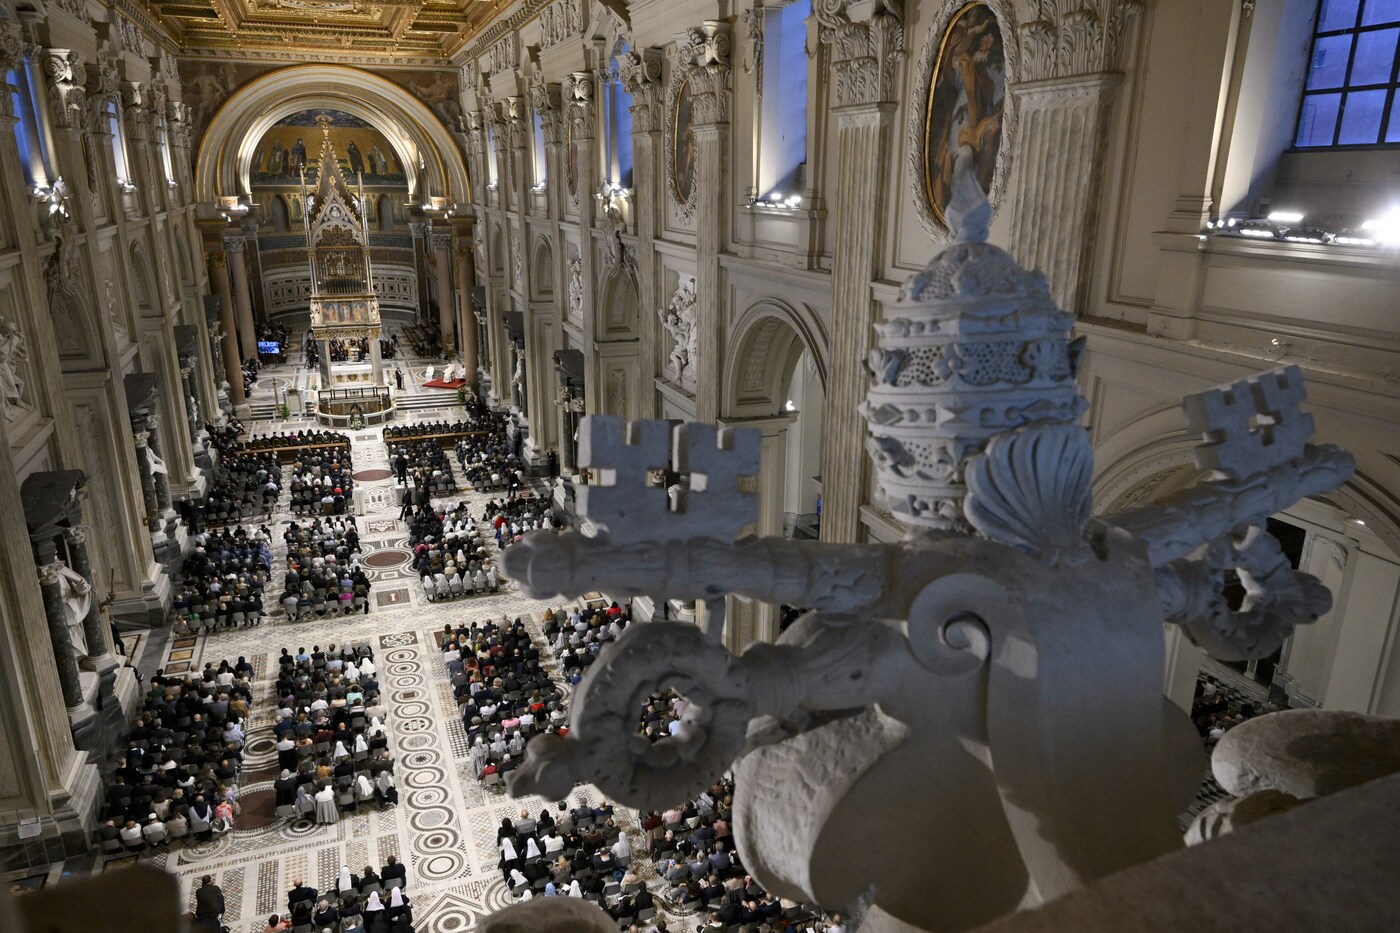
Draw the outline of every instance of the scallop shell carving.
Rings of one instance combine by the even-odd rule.
[[[1087,432],[1074,424],[1038,424],[992,438],[984,453],[974,459],[967,472],[968,493],[963,509],[968,520],[983,536],[1005,543],[1051,564],[1078,562],[1090,555],[1085,529],[1092,513],[1091,481],[1094,462]]]

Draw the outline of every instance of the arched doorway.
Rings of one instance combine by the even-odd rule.
[[[810,309],[768,298],[750,307],[736,322],[734,343],[724,371],[724,425],[757,429],[763,438],[758,482],[759,514],[755,534],[805,538],[816,538],[820,513],[822,425],[825,412],[829,346],[818,318]],[[726,639],[732,648],[741,648],[752,640],[775,640],[782,630],[784,618],[803,608],[729,601]]]
[[[1400,557],[1393,545],[1396,529],[1369,509],[1368,480],[1360,473],[1332,495],[1300,501],[1268,519],[1268,531],[1279,541],[1294,567],[1318,578],[1333,593],[1332,609],[1313,623],[1302,626],[1269,658],[1246,662],[1222,662],[1206,656],[1174,626],[1167,626],[1167,667],[1164,690],[1181,708],[1191,710],[1198,680],[1206,676],[1256,701],[1301,708],[1316,707],[1391,716],[1400,714]],[[1096,498],[1110,513],[1149,504],[1190,486],[1201,478],[1190,449],[1200,440],[1181,431],[1178,418],[1176,431],[1107,461],[1096,451],[1102,465],[1095,480]],[[1229,575],[1224,590],[1234,606],[1245,595],[1239,580]]]

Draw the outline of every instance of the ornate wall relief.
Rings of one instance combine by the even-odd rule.
[[[1019,77],[1015,22],[1007,0],[950,0],[934,18],[920,58],[908,132],[908,166],[913,198],[921,222],[936,238],[947,235],[945,213],[951,195],[954,164],[959,157],[970,159],[978,180],[995,210],[1004,196],[1015,138],[1015,102],[1007,87]]]
[[[696,323],[696,282],[693,276],[681,273],[677,287],[667,307],[658,311],[662,326],[671,339],[667,359],[662,371],[674,382],[691,391],[695,390],[696,378],[698,333]]]
[[[17,323],[0,317],[0,419],[7,426],[17,423],[34,411],[30,386],[29,357],[25,336]]]
[[[582,317],[584,294],[583,263],[580,255],[572,255],[568,261],[568,316],[569,320],[578,324],[582,324]]]

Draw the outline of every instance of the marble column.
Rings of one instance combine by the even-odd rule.
[[[181,366],[181,384],[188,431],[197,457],[202,449],[200,441],[200,433],[202,429],[197,408],[193,375],[193,365]]]
[[[452,235],[448,233],[432,233],[430,237],[436,271],[436,286],[441,347],[444,354],[458,348],[455,336],[454,313],[455,303],[453,299],[452,280]]]
[[[821,537],[823,541],[854,542],[860,537],[860,509],[864,501],[868,466],[865,450],[865,424],[857,411],[866,394],[868,378],[865,364],[871,344],[875,308],[870,287],[881,257],[884,217],[876,207],[888,196],[895,77],[902,54],[903,29],[888,28],[887,17],[898,19],[898,4],[876,13],[864,4],[829,4],[817,14],[822,45],[830,47],[830,67],[834,73],[835,157],[835,188],[832,198],[832,316],[831,363],[825,424]]]
[[[760,470],[756,480],[759,508],[758,521],[743,533],[769,537],[782,537],[784,530],[784,494],[787,477],[787,432],[795,420],[795,415],[782,414],[773,417],[742,419],[722,419],[722,426],[758,430],[761,434]],[[775,642],[779,634],[779,608],[776,604],[745,600],[730,595],[726,612],[725,644],[737,653],[754,641]]]
[[[168,475],[154,469],[154,462],[148,454],[147,460],[150,470],[158,509],[162,512],[171,511],[172,503],[169,487]],[[160,440],[160,433],[156,423],[153,418],[148,424],[147,429],[148,436],[147,441],[148,451],[164,461],[164,454]]]
[[[458,314],[460,345],[459,359],[464,371],[463,377],[469,386],[476,387],[478,353],[477,322],[472,302],[472,284],[475,280],[474,256],[470,241],[460,237],[455,252],[457,261],[456,266],[459,305],[463,310]]]
[[[234,304],[229,278],[225,253],[216,251],[209,254],[209,266],[219,303],[219,326],[222,333],[220,345],[223,368],[222,378],[228,383],[229,400],[234,406],[236,411],[241,407],[246,410],[246,398],[241,368]]]
[[[40,582],[46,620],[52,646],[63,699],[71,718],[81,717],[85,710],[75,650],[70,637],[65,612],[60,571],[65,565],[56,557],[39,567]]]
[[[414,261],[418,302],[418,318],[417,323],[421,326],[427,326],[430,319],[430,312],[426,265],[428,224],[420,219],[410,220],[408,225],[413,241]],[[410,209],[421,218],[421,212],[416,208]]]
[[[661,141],[665,107],[661,82],[662,64],[660,52],[652,49],[629,52],[618,61],[621,82],[632,98],[634,191],[654,186],[660,178],[662,197],[665,191],[664,172],[658,166],[664,158]],[[641,309],[638,354],[641,370],[636,411],[639,418],[657,418],[657,394],[653,386],[659,334],[659,319],[652,311],[665,303],[657,293],[657,255],[654,246],[657,234],[657,213],[651,205],[635,201],[636,209],[634,214],[637,243],[638,302]],[[568,281],[565,275],[559,278],[560,283]]]
[[[718,419],[722,365],[718,348],[723,345],[721,305],[722,283],[720,257],[727,218],[728,194],[725,171],[729,136],[729,64],[727,60],[728,25],[717,21],[706,21],[699,29],[690,29],[686,53],[687,80],[692,88],[696,177],[693,196],[696,200],[696,359],[690,362],[696,374],[695,420],[710,423]]]
[[[256,330],[253,318],[246,262],[246,237],[239,235],[224,235],[223,242],[233,287],[234,304],[238,328],[238,346],[241,353],[240,360],[254,359],[257,354],[256,341]]]
[[[87,615],[83,618],[83,629],[88,648],[88,658],[99,674],[119,666],[111,651],[110,634],[103,618],[100,603],[103,591],[94,578],[86,542],[86,536],[80,528],[67,528],[65,532],[69,560],[73,570],[85,578],[91,587],[92,597]]]
[[[135,446],[144,506],[146,513],[144,520],[153,537],[161,533],[159,519],[159,508],[152,471],[147,449],[149,436],[147,431],[134,431],[133,436]]]

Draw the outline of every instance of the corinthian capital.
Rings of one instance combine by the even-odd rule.
[[[874,4],[853,0],[816,0],[813,6],[818,23],[820,41],[831,47],[836,106],[844,106],[879,103],[893,100],[898,68],[904,56],[903,0],[876,0]]]
[[[675,48],[675,59],[678,71],[689,84],[696,126],[726,123],[729,115],[730,81],[730,36],[728,24],[720,21],[705,21],[701,26],[688,29],[680,38]]]
[[[1018,26],[1022,58],[1022,80],[1030,81],[1116,71],[1121,67],[1128,26],[1144,6],[1143,0],[1037,0],[1033,3],[1032,18]]]
[[[72,50],[44,48],[41,55],[41,65],[46,87],[51,115],[56,127],[66,129],[81,129],[84,121],[86,70],[80,58]]]

